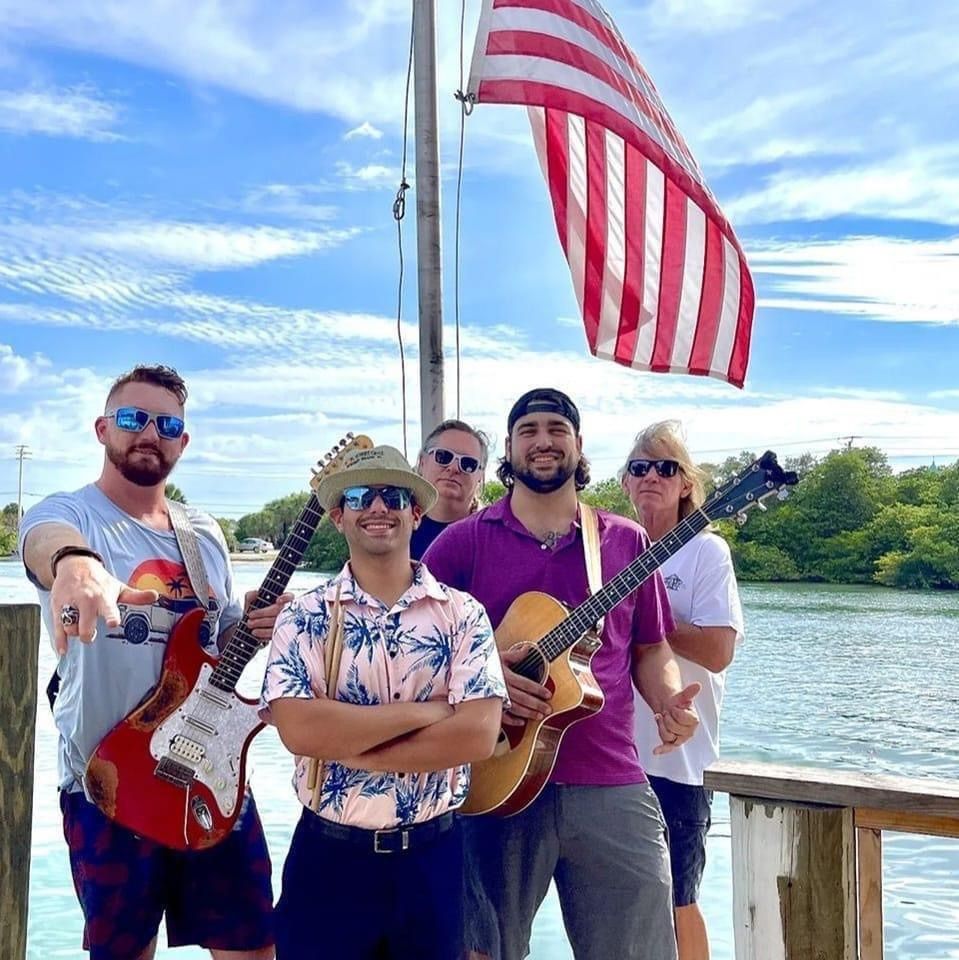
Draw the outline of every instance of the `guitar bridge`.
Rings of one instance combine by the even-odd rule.
[[[180,787],[188,788],[191,784],[195,777],[195,771],[188,767],[175,761],[168,757],[164,757],[158,763],[155,771],[157,776]]]

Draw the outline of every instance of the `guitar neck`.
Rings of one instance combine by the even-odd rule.
[[[635,590],[664,563],[695,536],[709,525],[711,518],[700,508],[688,516],[634,560],[601,589],[571,611],[568,617],[546,634],[537,644],[540,653],[551,661],[576,644],[580,638],[614,607]]]
[[[324,513],[315,493],[311,493],[309,500],[295,522],[258,591],[250,609],[257,609],[271,605],[283,593],[302,558]],[[261,647],[261,643],[253,636],[245,613],[223,651],[211,676],[211,683],[226,692],[233,692],[244,669]]]

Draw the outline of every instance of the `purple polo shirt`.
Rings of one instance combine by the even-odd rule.
[[[518,595],[532,590],[544,592],[573,608],[589,596],[582,536],[578,522],[550,551],[513,516],[508,497],[454,524],[442,532],[425,553],[424,561],[438,581],[470,593],[485,606],[495,630]],[[639,760],[633,734],[633,688],[630,669],[632,644],[658,644],[673,627],[668,596],[658,572],[610,611],[605,620],[601,647],[592,660],[592,671],[605,695],[605,705],[599,713],[570,727],[564,736],[551,778],[552,782],[583,785],[615,785],[642,782],[646,779]],[[634,521],[597,510],[604,584],[610,580],[650,545],[645,531]]]

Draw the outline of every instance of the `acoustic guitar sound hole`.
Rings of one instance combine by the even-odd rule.
[[[512,669],[519,674],[538,683],[544,683],[549,671],[549,664],[538,647],[530,646],[524,656]]]

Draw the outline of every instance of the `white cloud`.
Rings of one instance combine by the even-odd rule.
[[[334,219],[338,212],[337,207],[327,203],[318,203],[314,201],[318,196],[327,195],[337,189],[331,184],[303,184],[269,183],[249,191],[239,207],[245,211],[261,217],[265,215],[304,221],[328,221]]]
[[[373,189],[398,186],[400,178],[400,168],[399,164],[393,167],[375,163],[371,163],[356,167],[345,161],[338,161],[336,166],[337,173],[346,189],[352,190]],[[412,165],[408,165],[407,174],[407,180],[413,183],[414,176]]]
[[[383,132],[365,120],[363,123],[358,126],[351,129],[344,134],[343,139],[347,141],[358,138],[367,138],[375,140],[380,140],[383,136]]]
[[[846,164],[836,168],[804,171],[783,170],[766,177],[759,188],[745,192],[724,204],[724,210],[732,222],[742,225],[788,221],[815,221],[850,215],[949,224],[959,222],[959,147],[952,145],[914,150],[877,160]]]
[[[747,254],[753,272],[758,278],[759,306],[849,315],[884,321],[959,325],[959,237],[936,241],[914,241],[877,237],[854,237],[836,241],[780,243],[756,243],[749,246]]]
[[[16,393],[26,384],[50,370],[50,362],[39,354],[29,358],[18,355],[10,345],[0,342],[0,393]]]
[[[121,139],[116,130],[120,117],[118,106],[101,98],[96,91],[88,87],[54,89],[33,88],[0,91],[0,129],[14,134],[38,134],[100,141]]]

